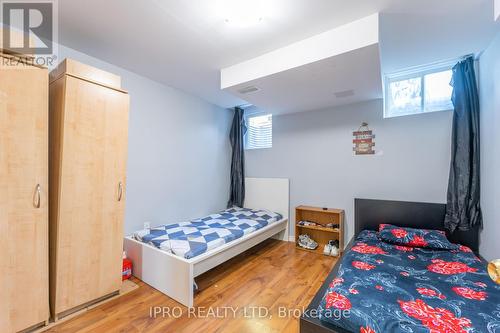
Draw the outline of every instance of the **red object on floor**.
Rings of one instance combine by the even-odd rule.
[[[124,257],[123,262],[122,277],[122,281],[129,279],[132,275],[132,261],[129,259]]]

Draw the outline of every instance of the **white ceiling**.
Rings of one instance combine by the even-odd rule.
[[[276,114],[293,113],[308,110],[317,110],[382,98],[382,83],[379,41],[379,16],[375,14],[320,34],[228,68],[221,70],[221,88],[250,102],[261,112]],[[259,90],[249,92],[252,87]]]
[[[276,114],[293,113],[308,110],[315,110],[382,98],[382,84],[380,68],[379,44],[372,45],[298,67],[228,88],[233,94],[241,96],[257,106],[262,110]],[[247,95],[240,94],[237,90],[249,86],[257,86],[261,90]],[[348,96],[336,97],[335,93],[344,93]]]
[[[259,24],[253,27],[243,29],[228,25],[217,11],[216,0],[60,0],[59,5],[59,39],[62,44],[198,96],[222,107],[231,107],[245,102],[220,89],[219,70],[377,12],[381,12],[381,55],[383,72],[457,56],[483,50],[499,29],[499,24],[493,21],[493,0],[487,0],[309,0],[268,0],[272,7]]]

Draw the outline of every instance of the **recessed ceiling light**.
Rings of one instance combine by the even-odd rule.
[[[235,27],[244,28],[253,26],[264,20],[267,13],[266,12],[265,0],[218,0],[216,3],[218,13],[227,24]]]

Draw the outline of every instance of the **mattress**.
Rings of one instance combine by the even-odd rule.
[[[495,284],[489,277],[486,270],[487,263],[475,256],[469,248],[462,246],[456,250],[433,250],[414,247],[405,247],[382,242],[374,231],[362,231],[350,250],[344,254],[337,277],[331,282],[318,308],[320,319],[352,332],[404,332],[408,333],[427,332],[500,332],[500,285]]]
[[[136,240],[152,245],[162,250],[187,259],[193,258],[265,227],[282,219],[282,215],[266,210],[258,210],[234,207],[215,214],[213,214],[186,222],[167,224],[148,229],[141,230],[134,233],[133,236]]]

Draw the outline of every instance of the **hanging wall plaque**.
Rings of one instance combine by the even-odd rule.
[[[353,131],[353,143],[354,145],[353,150],[355,155],[375,155],[375,141],[374,143],[375,136],[369,128],[367,123],[363,122],[357,131]]]

